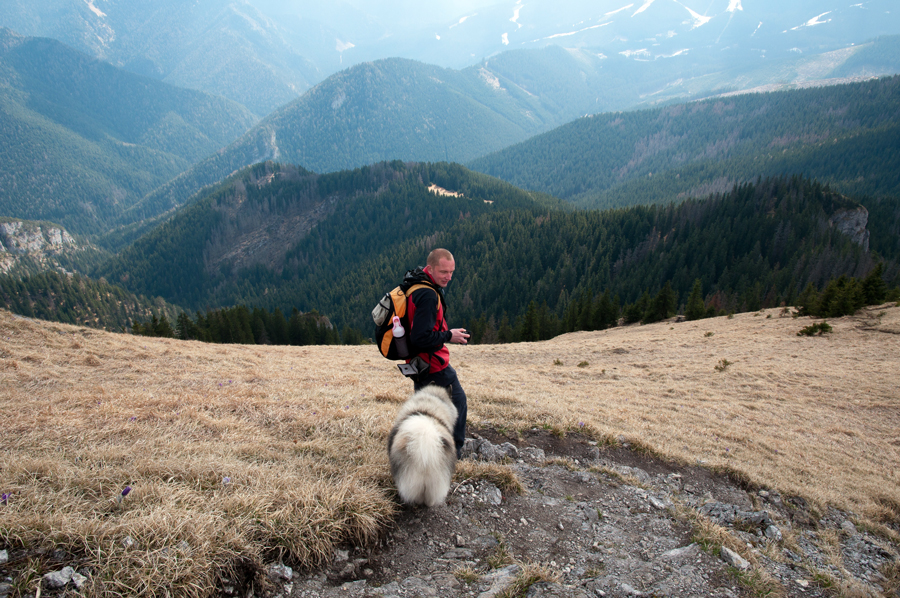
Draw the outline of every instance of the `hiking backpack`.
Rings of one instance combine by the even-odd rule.
[[[372,311],[372,316],[376,326],[375,339],[381,353],[386,358],[392,360],[405,360],[415,355],[416,351],[410,344],[408,340],[404,343],[393,336],[393,317],[398,316],[405,333],[403,339],[409,339],[410,327],[407,315],[407,301],[413,292],[422,288],[428,288],[434,291],[438,296],[438,305],[440,309],[440,294],[430,285],[426,283],[417,283],[410,286],[400,285],[384,295]],[[403,351],[404,345],[408,350]]]

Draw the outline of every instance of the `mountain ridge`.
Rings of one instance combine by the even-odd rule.
[[[4,216],[58,222],[75,233],[97,233],[114,223],[120,213],[153,189],[189,167],[191,162],[227,144],[256,121],[246,109],[225,99],[190,90],[183,90],[124,71],[75,51],[54,40],[19,36],[7,29],[0,29],[0,70],[4,75],[0,84],[0,155],[5,165],[0,177],[0,211]]]
[[[655,61],[671,74],[669,83],[717,73],[725,62],[737,67],[726,79],[735,80],[740,72],[774,61],[790,60],[858,45],[877,36],[900,34],[900,22],[889,0],[873,0],[849,6],[833,0],[803,0],[786,5],[773,0],[758,0],[745,7],[737,0],[712,0],[703,8],[682,3],[648,2],[601,7],[589,0],[575,0],[562,4],[546,0],[497,4],[486,1],[421,6],[407,2],[398,4],[361,0],[314,5],[273,0],[250,0],[236,4],[227,0],[205,0],[186,6],[173,0],[160,0],[150,7],[136,0],[119,0],[100,7],[76,0],[61,0],[37,5],[17,0],[1,0],[0,23],[27,34],[53,37],[118,66],[171,83],[231,97],[262,117],[343,68],[394,56],[460,70],[509,50],[539,49],[554,45],[575,49],[587,48],[606,57],[626,57],[629,71]],[[890,71],[875,74],[898,73],[895,59]]]
[[[466,164],[470,167],[521,187],[552,194],[582,207],[613,208],[636,203],[654,203],[727,190],[732,184],[784,173],[802,173],[839,186],[843,191],[860,195],[895,194],[900,190],[900,179],[895,168],[900,156],[893,141],[900,124],[900,77],[894,76],[852,84],[759,94],[742,94],[640,111],[600,114],[577,120]],[[878,147],[877,160],[871,153]]]

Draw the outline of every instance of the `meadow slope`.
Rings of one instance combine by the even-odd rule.
[[[5,449],[0,456],[0,491],[10,495],[0,510],[0,547],[62,546],[94,563],[98,593],[149,594],[161,579],[175,595],[206,595],[225,577],[240,578],[275,556],[313,567],[327,562],[337,544],[373,542],[397,515],[386,457],[386,439],[395,411],[412,387],[373,347],[282,347],[217,345],[138,337],[27,319],[0,310],[0,423]],[[900,517],[900,439],[900,307],[890,304],[831,321],[832,334],[803,338],[796,333],[814,320],[787,316],[780,309],[691,322],[668,322],[570,334],[540,343],[451,347],[451,354],[469,398],[469,424],[514,433],[538,427],[560,434],[575,430],[602,443],[626,443],[673,461],[725,471],[746,482],[854,512],[894,537]],[[136,552],[126,538],[145,548]]]

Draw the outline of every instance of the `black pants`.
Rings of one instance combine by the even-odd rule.
[[[414,390],[417,391],[424,387],[432,384],[447,388],[451,396],[451,400],[458,412],[458,417],[453,430],[453,435],[457,456],[459,457],[465,441],[467,409],[467,397],[458,379],[456,371],[449,365],[444,369],[414,381]]]

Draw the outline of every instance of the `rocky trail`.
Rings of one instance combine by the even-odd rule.
[[[627,446],[602,447],[573,435],[563,438],[536,429],[518,441],[481,429],[466,447],[467,459],[510,462],[525,490],[521,493],[505,492],[487,481],[464,481],[454,486],[445,505],[431,509],[405,509],[381,546],[373,549],[337,551],[331,568],[305,578],[275,566],[269,571],[274,580],[284,575],[273,595],[300,597],[403,597],[408,596],[475,597],[512,596],[545,597],[694,596],[897,596],[898,545],[855,527],[853,514],[833,510],[815,515],[802,499],[783,497],[772,491],[745,488],[727,477],[713,474],[699,466],[678,466],[640,453]]]
[[[781,496],[772,490],[747,488],[726,476],[714,474],[700,466],[675,465],[634,450],[626,444],[601,447],[574,434],[562,438],[536,429],[515,440],[490,430],[480,429],[467,442],[464,459],[503,463],[512,468],[523,488],[517,493],[483,480],[468,479],[453,485],[446,504],[435,508],[405,508],[378,546],[340,548],[327,570],[302,574],[281,563],[269,564],[265,586],[224,582],[220,596],[288,598],[510,597],[575,597],[684,596],[733,598],[749,596],[820,597],[831,596],[898,596],[898,545],[855,526],[853,514],[833,510],[817,514],[801,499]],[[77,581],[86,579],[73,567],[63,568],[65,555],[58,555],[61,569],[43,576],[43,596],[77,595]],[[10,595],[9,579],[0,581],[0,597]]]

